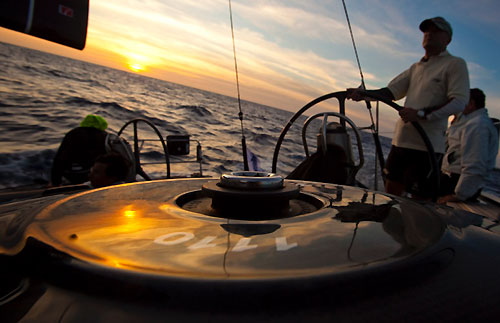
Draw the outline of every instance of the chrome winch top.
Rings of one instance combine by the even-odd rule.
[[[232,172],[228,174],[221,174],[219,185],[226,188],[245,189],[259,190],[260,189],[278,189],[283,188],[284,184],[284,180],[282,176],[273,173],[253,171],[243,171],[239,172]]]

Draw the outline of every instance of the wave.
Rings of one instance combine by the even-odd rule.
[[[274,145],[276,141],[276,138],[273,136],[266,134],[257,134],[252,137],[253,141],[254,142],[261,145]]]
[[[0,154],[0,188],[14,187],[29,184],[33,184],[48,183],[50,176],[50,171],[53,159],[56,151],[48,149],[38,151],[26,151],[15,153],[6,153]]]
[[[215,173],[216,173],[220,174],[225,173],[233,171],[231,170],[232,168],[225,167],[228,165],[219,165],[214,168]]]
[[[119,103],[115,102],[95,102],[85,98],[79,97],[73,97],[66,100],[65,101],[66,104],[82,106],[97,106],[105,108],[112,108],[118,110],[127,112],[131,112],[132,111],[120,105]]]
[[[148,151],[146,152],[141,152],[140,157],[141,155],[141,159],[144,158],[144,159],[153,160],[159,160],[164,161],[165,159],[163,152],[155,151]]]
[[[74,76],[76,75],[71,75],[66,72],[65,72],[58,70],[46,70],[48,71],[44,71],[50,76],[51,76],[59,78],[63,78],[68,80],[75,81],[81,83],[87,83],[92,86],[102,86],[99,82],[86,78],[81,78]]]
[[[39,74],[43,74],[43,71],[36,67],[31,65],[22,65],[21,68],[24,72],[35,73]]]
[[[16,136],[23,134],[30,136],[36,133],[40,133],[45,131],[49,129],[48,128],[39,124],[32,124],[27,127],[27,125],[22,123],[17,122],[13,120],[9,120],[11,121],[7,121],[3,122],[3,126],[4,130],[3,131],[9,132],[12,136],[12,132],[17,134],[11,138],[11,139],[15,141],[19,139]]]
[[[208,117],[212,116],[212,114],[206,107],[193,105],[180,105],[182,106],[178,106],[177,109],[183,110],[191,114],[198,115],[196,116],[203,117]]]
[[[0,82],[4,82],[9,84],[9,86],[16,85],[24,85],[24,83],[18,80],[11,78],[6,78],[0,77]]]
[[[127,108],[116,102],[95,102],[85,98],[79,97],[73,97],[66,100],[65,103],[70,105],[74,105],[82,107],[88,107],[95,106],[101,108],[94,113],[104,117],[109,118],[123,120],[123,125],[127,121],[134,119],[144,119],[154,124],[158,129],[167,129],[169,133],[178,134],[183,134],[187,131],[180,125],[169,122],[151,115],[143,110],[135,110]]]
[[[3,103],[4,102],[0,101],[0,107],[10,107],[11,105]],[[0,111],[0,114],[6,115],[9,114],[3,111]]]

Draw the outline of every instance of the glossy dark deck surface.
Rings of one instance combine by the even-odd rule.
[[[187,179],[129,184],[66,196],[60,195],[0,205],[0,258],[1,282],[0,315],[8,321],[27,320],[60,321],[163,321],[168,318],[174,321],[332,321],[364,321],[375,318],[381,321],[400,321],[485,319],[497,317],[496,301],[500,296],[500,282],[497,271],[500,266],[500,239],[494,230],[485,230],[490,223],[478,216],[467,212],[457,212],[447,207],[421,204],[366,190],[327,184],[294,181],[304,194],[320,202],[321,207],[307,205],[295,215],[271,220],[234,220],[192,211],[192,204],[200,204],[200,211],[209,208],[209,203],[196,193],[208,179]]]

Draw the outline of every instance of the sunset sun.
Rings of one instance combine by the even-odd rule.
[[[122,55],[126,58],[125,62],[128,69],[136,73],[145,72],[152,62],[152,59],[147,55],[140,54],[136,52],[127,52],[123,54]]]
[[[129,63],[128,66],[128,68],[134,72],[141,72],[145,70],[145,66],[143,64],[137,63]]]

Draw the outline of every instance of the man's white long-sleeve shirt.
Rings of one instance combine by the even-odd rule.
[[[442,169],[444,172],[460,174],[460,177],[455,189],[456,196],[461,200],[465,200],[475,194],[479,189],[483,187],[490,171],[495,167],[495,162],[498,151],[498,131],[491,121],[488,115],[487,109],[483,108],[472,112],[466,115],[460,114],[452,124],[448,130],[447,142],[448,146],[443,162]]]

